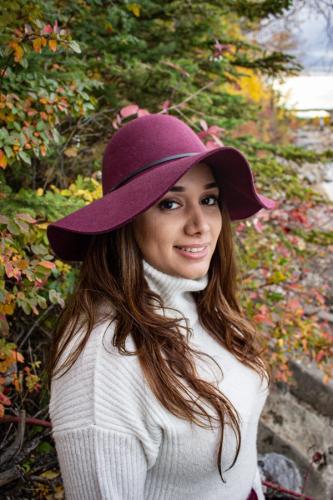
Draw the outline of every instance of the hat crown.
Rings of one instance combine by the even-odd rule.
[[[174,116],[158,114],[149,114],[131,121],[125,125],[113,135],[106,148],[103,159],[102,181],[103,189],[103,194],[110,192],[112,188],[138,170],[145,166],[171,156],[189,153],[201,153],[207,150],[204,144],[192,129],[186,124]]]

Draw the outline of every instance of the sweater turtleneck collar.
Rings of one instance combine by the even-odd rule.
[[[205,289],[208,283],[208,274],[196,279],[190,279],[167,274],[155,268],[144,259],[143,261],[144,274],[150,289],[160,295],[163,301],[165,307],[172,307],[178,309],[188,317],[193,320],[197,318],[195,301],[191,293],[192,292],[200,291]]]

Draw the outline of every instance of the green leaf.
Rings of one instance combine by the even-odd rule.
[[[39,307],[42,307],[40,308],[45,309],[47,306],[47,302],[45,298],[39,295],[37,296],[37,300]]]
[[[28,302],[24,301],[24,302],[22,301],[20,305],[21,305],[22,308],[25,313],[25,314],[30,315],[32,310],[30,304]]]
[[[4,148],[7,158],[9,158],[13,157],[13,152],[12,148],[8,147],[10,146],[5,145]]]
[[[41,120],[39,120],[36,127],[37,131],[41,131],[45,129],[45,123]]]
[[[54,447],[49,443],[46,441],[42,441],[37,447],[37,452],[44,454],[48,453],[52,453],[54,451]]]
[[[16,218],[15,217],[15,222],[18,227],[19,225],[19,227],[24,234],[28,234],[29,232],[29,225],[25,222]]]
[[[19,227],[13,221],[9,221],[9,224],[8,222],[7,227],[10,232],[11,233],[15,235],[19,235],[21,232]]]
[[[36,255],[41,256],[45,255],[48,253],[48,249],[45,245],[41,244],[32,244],[31,247],[32,250]]]
[[[19,157],[26,163],[30,165],[31,165],[31,159],[27,153],[23,151],[20,151],[18,154]]]
[[[72,41],[69,42],[69,45],[72,50],[76,53],[81,53],[81,49],[78,43],[77,42],[72,40]]]

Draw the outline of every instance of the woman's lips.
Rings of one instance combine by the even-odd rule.
[[[208,254],[208,246],[205,246],[202,250],[194,252],[190,252],[182,249],[183,248],[178,247],[174,247],[179,254],[189,259],[195,260],[196,259],[200,259],[206,257]],[[193,248],[196,248],[194,245]]]

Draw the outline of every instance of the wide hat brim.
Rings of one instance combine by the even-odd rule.
[[[47,229],[47,235],[52,248],[57,257],[65,261],[80,261],[84,259],[92,235],[109,232],[131,221],[138,215],[148,209],[156,202],[192,167],[200,162],[204,162],[211,166],[222,194],[222,198],[227,207],[231,220],[238,220],[248,218],[263,208],[270,210],[277,206],[274,201],[257,193],[251,169],[246,159],[240,151],[232,147],[221,147],[206,151],[193,156],[166,162],[137,175],[124,185],[88,205],[49,225]]]

